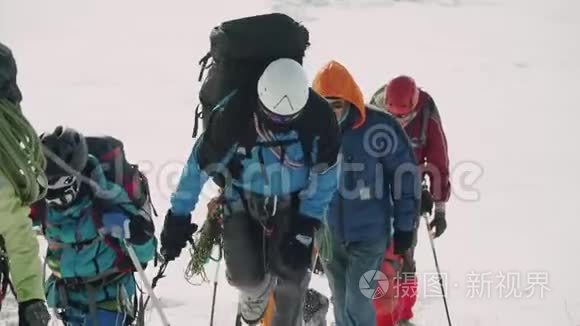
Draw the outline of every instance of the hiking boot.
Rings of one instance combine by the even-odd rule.
[[[266,278],[260,286],[252,293],[244,292],[240,291],[238,309],[242,319],[247,324],[256,324],[263,318],[269,302],[269,296],[276,280],[268,274]]]

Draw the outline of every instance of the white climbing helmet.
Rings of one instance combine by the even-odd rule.
[[[284,58],[273,61],[269,64],[259,78],[257,87],[258,95],[262,109],[267,116],[275,122],[280,123],[286,123],[295,119],[301,112],[308,100],[309,94],[309,82],[303,67],[297,62],[291,59]]]

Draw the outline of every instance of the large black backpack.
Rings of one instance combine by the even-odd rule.
[[[204,72],[208,70],[207,75],[203,81],[199,94],[200,103],[197,108],[193,136],[197,136],[198,126],[198,118],[203,118],[203,129],[208,130],[212,110],[225,98],[235,90],[239,90],[237,96],[250,98],[257,97],[256,85],[259,77],[269,63],[280,58],[289,58],[302,63],[305,52],[309,45],[309,34],[306,28],[286,15],[278,13],[264,15],[253,16],[224,22],[212,30],[210,34],[210,51],[200,60],[201,70],[199,76],[199,81],[203,80]],[[245,108],[248,112],[252,108]]]
[[[204,154],[200,166],[204,168],[218,162],[236,142],[249,149],[255,145],[256,136],[252,116],[257,106],[257,82],[264,70],[271,62],[281,58],[289,58],[301,63],[309,45],[309,34],[306,28],[285,14],[271,14],[247,17],[225,22],[213,29],[210,35],[211,50],[200,62],[201,68],[199,80],[203,79],[204,71],[208,70],[199,93],[200,103],[197,107],[193,135],[197,137],[199,117],[203,119],[204,139],[201,150]],[[297,129],[306,159],[310,159],[313,135],[309,129],[295,124],[292,129]],[[241,169],[239,163],[234,160],[227,166],[230,172],[235,178]],[[213,178],[219,185],[223,185],[223,180]],[[314,94],[310,99],[315,102],[318,95]],[[268,144],[272,146],[285,144]]]

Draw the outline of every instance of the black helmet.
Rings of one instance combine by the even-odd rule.
[[[58,126],[51,134],[43,134],[40,136],[47,159],[46,173],[48,180],[48,189],[46,197],[49,204],[53,206],[68,206],[76,197],[80,189],[80,184],[81,180],[78,177],[86,167],[88,159],[88,149],[85,137],[74,129]]]
[[[47,177],[51,177],[67,175],[71,174],[70,169],[81,173],[85,168],[88,158],[88,149],[85,137],[74,129],[58,126],[52,133],[44,134],[40,136],[45,151],[50,151],[47,154],[47,164],[46,171]],[[52,158],[53,154],[66,164],[64,168]]]
[[[0,98],[4,98],[16,104],[20,103],[22,99],[22,95],[17,85],[16,81],[17,69],[15,61],[11,51],[8,47],[1,43],[0,44]]]

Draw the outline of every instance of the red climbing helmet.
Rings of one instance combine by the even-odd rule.
[[[386,88],[385,101],[385,105],[388,111],[395,116],[402,116],[410,114],[416,108],[419,98],[419,91],[413,78],[402,75],[391,80],[388,84]]]

